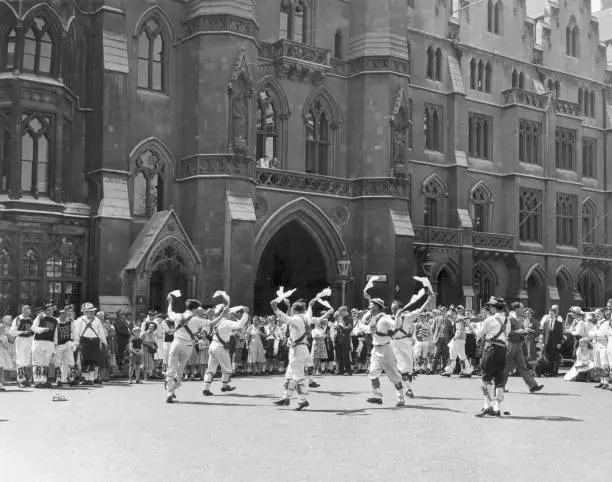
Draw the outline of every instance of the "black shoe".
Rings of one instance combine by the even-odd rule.
[[[492,410],[490,414],[488,415],[496,417],[500,417],[501,415],[500,411]]]
[[[537,386],[530,388],[530,393],[534,393],[539,391],[543,389],[544,385],[537,385]]]
[[[451,374],[444,372],[443,372],[439,374],[441,375],[441,376],[449,378],[451,377]]]
[[[99,384],[101,385],[102,383],[101,379],[97,378],[99,379],[95,379],[94,381],[94,384]]]
[[[208,389],[204,389],[202,393],[205,396],[213,396],[214,394]]]
[[[411,389],[407,389],[406,392],[406,396],[407,396],[412,399],[413,397],[414,399],[414,394],[412,390]]]
[[[314,381],[309,381],[309,385],[308,383],[309,388],[316,388],[321,387],[319,386],[321,385]]]
[[[397,408],[398,407],[405,407],[406,405],[405,406],[405,401],[403,400],[401,400],[396,403]]]
[[[283,399],[285,398],[273,402],[273,403],[278,406],[289,406],[290,404],[290,400],[288,399]]]
[[[309,406],[309,402],[307,401],[300,401],[298,405],[295,409],[295,411],[300,411],[305,408]]]
[[[63,383],[60,381],[59,380],[56,384],[56,388],[61,388],[63,387]]]
[[[490,407],[488,408],[484,408],[477,414],[474,416],[481,418],[493,415],[494,410]]]
[[[23,382],[19,382],[18,387],[24,389],[22,388],[26,388],[26,384]]]
[[[604,384],[602,383],[600,383],[596,385],[595,384],[593,388],[603,388],[604,386]],[[21,387],[21,384],[20,385]]]
[[[174,403],[174,399],[173,397],[175,396],[171,395],[167,397],[166,402],[167,403]]]
[[[227,386],[222,386],[221,391],[222,392],[229,392],[234,391],[236,387],[231,387],[233,386],[225,385]]]
[[[459,378],[471,378],[472,375],[471,374],[467,374],[461,373],[463,374],[460,374]]]
[[[374,397],[370,397],[372,398],[368,398],[367,401],[368,403],[382,405],[383,401],[382,402],[382,398]]]
[[[171,395],[172,399],[176,399],[176,394],[174,393]]]
[[[33,387],[37,389],[46,388],[45,384],[41,383],[36,383]]]

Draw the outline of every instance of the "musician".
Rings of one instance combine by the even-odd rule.
[[[196,335],[204,328],[206,321],[203,319],[195,316],[195,311],[202,306],[199,301],[191,299],[185,300],[180,292],[176,291],[168,295],[168,307],[167,312],[168,316],[168,320],[174,324],[174,329],[173,340],[169,350],[165,383],[166,403],[172,403],[176,397],[175,391],[181,384],[183,377],[183,372],[187,363],[191,357],[196,341]]]
[[[506,345],[511,327],[505,314],[506,304],[502,298],[492,296],[487,304],[493,314],[485,319],[478,333],[478,338],[484,340],[485,345],[481,360],[482,376],[482,390],[484,394],[484,407],[476,417],[494,416],[499,417],[501,413],[501,405],[504,398],[504,373],[506,361]]]
[[[306,367],[311,359],[306,340],[309,330],[309,322],[306,316],[306,303],[300,300],[294,303],[290,309],[290,314],[283,313],[278,307],[278,302],[274,299],[271,303],[272,309],[276,316],[279,323],[289,327],[289,359],[285,375],[284,392],[283,398],[273,403],[279,406],[289,406],[292,395],[296,391],[300,401],[295,410],[299,411],[309,406],[309,403],[307,399],[308,387],[305,383],[306,379]]]
[[[369,310],[363,317],[359,325],[360,329],[370,328],[373,338],[373,345],[371,353],[369,376],[372,387],[373,396],[367,399],[367,403],[378,404],[382,404],[382,393],[380,389],[380,377],[384,371],[388,378],[395,386],[398,400],[397,407],[405,406],[405,397],[404,386],[402,382],[402,376],[397,367],[397,360],[391,345],[391,340],[397,329],[395,320],[383,312],[385,308],[383,300],[379,298],[370,299],[369,306]]]
[[[59,321],[53,316],[54,312],[54,307],[51,302],[43,306],[43,311],[37,316],[32,325],[31,329],[34,334],[34,338],[32,344],[32,354],[35,388],[50,388],[51,386],[48,381],[49,367],[51,359],[54,353],[57,336],[56,329]]]
[[[233,367],[229,349],[230,338],[234,330],[240,330],[244,328],[249,318],[249,309],[246,307],[238,307],[232,312],[227,311],[227,306],[220,304],[215,310],[217,318],[211,322],[207,331],[212,334],[212,341],[209,346],[209,352],[208,367],[204,377],[204,383],[203,396],[212,396],[213,394],[210,389],[211,384],[219,366],[221,367],[222,379],[222,383],[221,392],[230,392],[236,388],[229,385],[233,371]],[[239,312],[243,312],[241,318],[237,320]]]
[[[24,388],[30,386],[30,381],[32,377],[32,341],[34,333],[31,330],[32,322],[31,318],[32,310],[29,305],[22,306],[22,313],[13,320],[10,331],[10,335],[15,337],[16,360],[17,368],[17,380],[20,388]]]
[[[59,322],[57,326],[57,342],[55,355],[57,362],[60,366],[60,378],[57,383],[57,387],[62,387],[63,384],[68,383],[75,386],[75,365],[74,354],[76,347],[72,339],[72,322],[69,318],[69,314],[65,308],[59,311]]]
[[[414,398],[414,394],[412,390],[412,386],[414,370],[414,348],[415,320],[419,317],[431,299],[433,292],[429,286],[425,286],[422,281],[417,281],[417,289],[423,287],[421,291],[405,306],[402,309],[400,301],[393,301],[391,308],[391,312],[395,314],[396,331],[391,340],[391,346],[394,354],[397,360],[397,367],[402,377],[406,390],[406,395],[410,398]]]
[[[81,307],[82,316],[77,319],[73,322],[73,341],[80,351],[81,359],[81,368],[85,385],[93,385],[98,376],[99,367],[101,356],[101,344],[107,346],[107,340],[105,331],[101,321],[95,315],[96,309],[93,304],[89,302],[85,302]]]

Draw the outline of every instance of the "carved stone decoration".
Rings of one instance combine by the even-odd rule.
[[[255,214],[257,219],[261,219],[267,216],[269,212],[269,207],[268,203],[264,197],[258,196],[255,200],[254,204]]]
[[[407,60],[389,56],[367,56],[351,60],[348,65],[347,72],[348,76],[358,75],[364,72],[391,72],[406,75],[410,75],[410,62]]]
[[[334,210],[332,214],[332,218],[335,223],[339,226],[343,226],[347,225],[350,220],[350,213],[348,209],[345,205],[338,205]]]
[[[198,176],[214,176],[223,175],[241,177],[246,177],[254,179],[256,175],[255,168],[255,163],[250,157],[238,157],[230,154],[226,155],[197,155],[180,160],[177,175],[177,180]]]
[[[257,26],[254,21],[230,15],[224,15],[208,15],[198,17],[187,22],[185,32],[184,38],[190,37],[194,35],[201,34],[208,32],[230,32],[255,38],[257,35]]]
[[[228,92],[230,100],[229,152],[234,153],[236,156],[243,157],[247,155],[249,151],[250,111],[250,100],[253,95],[252,79],[248,64],[246,51],[243,46],[236,56],[228,85]]]
[[[239,52],[236,56],[234,61],[232,70],[230,78],[228,85],[228,90],[231,94],[239,78],[243,75],[247,85],[247,88],[251,90],[250,94],[252,95],[252,78],[250,70],[248,65],[248,61],[246,49],[242,47]]]
[[[408,149],[412,147],[411,130],[412,130],[411,113],[411,103],[408,98],[404,89],[400,88],[397,93],[395,99],[392,112],[390,117],[391,133],[391,165],[394,166],[404,165],[408,159]]]

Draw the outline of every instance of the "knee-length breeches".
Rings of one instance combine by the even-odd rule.
[[[392,349],[397,361],[397,367],[400,373],[403,374],[407,373],[412,374],[414,370],[413,338],[409,337],[405,338],[392,340],[391,343]]]
[[[33,337],[24,337],[18,336],[15,338],[16,362],[18,367],[32,367],[32,351]]]
[[[369,379],[378,379],[384,371],[391,382],[396,384],[402,380],[401,375],[397,367],[397,360],[390,344],[373,346],[371,353]]]

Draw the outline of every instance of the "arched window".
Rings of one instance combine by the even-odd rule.
[[[428,105],[425,106],[424,119],[425,149],[433,151],[442,151],[441,133],[442,125],[441,126],[442,118],[442,109],[440,106]]]
[[[133,180],[133,193],[132,212],[135,217],[144,217],[149,218],[158,211],[164,210],[165,202],[164,196],[165,166],[159,154],[155,150],[148,149],[143,151],[134,159]]]
[[[432,80],[435,79],[435,53],[433,47],[429,47],[427,50],[427,77]]]
[[[484,88],[486,93],[491,93],[492,83],[492,69],[491,65],[488,61],[486,64],[485,71],[485,84]]]
[[[552,79],[549,79],[547,83],[547,86],[548,92],[552,93],[554,96],[554,85]]]
[[[473,58],[470,62],[470,89],[474,90],[476,89],[477,81],[477,63],[476,59]]]
[[[560,84],[560,82],[559,81],[555,81],[554,86],[554,92],[555,98],[559,99],[561,95]]]
[[[577,221],[576,204],[577,200],[575,196],[562,193],[557,193],[556,212],[556,241],[558,245],[575,246],[576,244],[576,225]]]
[[[468,142],[468,155],[471,157],[490,160],[490,150],[491,140],[490,136],[491,130],[491,118],[477,114],[470,113],[469,117]]]
[[[484,307],[489,300],[491,296],[494,296],[495,279],[490,269],[489,269],[482,263],[477,263],[473,269],[473,285],[475,296],[475,304],[474,308],[477,312]]]
[[[521,71],[519,75],[518,85],[519,89],[525,89],[525,76],[523,72]]]
[[[479,91],[483,91],[484,79],[484,65],[481,59],[478,63],[478,80],[477,87]]]
[[[593,118],[595,118],[596,113],[595,108],[595,92],[593,91],[591,91],[590,96],[590,116]]]
[[[50,123],[49,119],[41,116],[29,116],[23,115],[22,131],[21,160],[21,191],[30,193],[36,196],[48,196],[50,192],[50,152],[49,143]]]
[[[531,189],[521,188],[519,196],[519,237],[521,241],[528,242],[533,242],[540,243],[542,238],[542,191]]]
[[[578,278],[578,290],[583,300],[585,308],[595,308],[603,305],[603,290],[599,287],[601,286],[596,275],[590,271],[586,271]]]
[[[0,52],[0,70],[11,70],[16,68],[16,50],[17,38],[15,29],[11,27],[8,30],[5,35],[5,38],[0,41],[0,48],[3,48]]]
[[[494,26],[494,1],[492,0],[488,0],[487,11],[487,28],[488,32],[493,32]]]
[[[166,41],[159,22],[155,18],[150,18],[143,24],[138,43],[138,87],[150,90],[162,92],[166,91],[167,61]]]
[[[487,21],[487,25],[488,31],[492,33],[499,34],[500,32],[500,20],[501,8],[500,1],[496,0],[488,0]]]
[[[594,203],[589,199],[583,203],[582,208],[582,242],[587,243],[596,243],[596,231],[597,213],[597,209]]]
[[[587,116],[588,118],[590,111],[590,105],[589,107],[590,98],[588,89],[583,90],[583,115]]]
[[[343,37],[342,33],[339,29],[335,34],[334,41],[334,57],[338,59],[342,59],[343,57]]]
[[[433,175],[424,181],[422,188],[422,192],[424,197],[424,226],[443,226],[443,206],[446,195],[446,188],[444,184],[437,175]]]
[[[257,100],[257,120],[256,124],[257,136],[256,156],[259,167],[270,167],[270,161],[279,157],[278,151],[279,145],[279,123],[278,114],[273,95],[269,89],[265,88],[259,92]]]
[[[435,80],[437,81],[441,81],[442,79],[442,68],[443,58],[441,50],[438,48],[435,53]]]
[[[516,70],[513,70],[512,75],[512,88],[518,88],[519,84],[519,80],[518,73]]]
[[[490,232],[491,210],[491,206],[493,199],[491,190],[483,183],[479,181],[472,190],[472,210],[473,227],[476,232]]]
[[[521,119],[519,122],[519,161],[524,163],[535,164],[541,164],[540,148],[541,144],[541,135],[542,131],[541,124],[537,122]]]
[[[38,75],[50,75],[52,67],[52,58],[54,45],[54,41],[51,36],[48,24],[44,18],[35,16],[25,34],[23,64],[23,70]]]
[[[568,56],[577,57],[579,49],[579,29],[575,17],[571,16],[570,20],[566,29],[566,53]]]
[[[280,14],[279,39],[283,39],[292,40],[301,43],[309,43],[309,28],[308,15],[312,14],[307,8],[305,0],[282,0],[280,3]]]
[[[323,108],[322,104],[319,100],[315,100],[312,105],[306,116],[306,173],[325,175],[329,174],[330,140],[330,126],[328,117]]]

